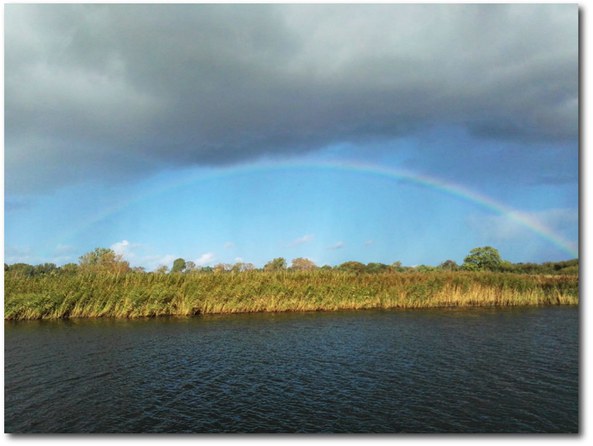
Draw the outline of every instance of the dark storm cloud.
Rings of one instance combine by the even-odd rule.
[[[577,140],[577,8],[573,5],[257,5],[7,5],[5,9],[5,154],[7,191],[18,193],[38,191],[83,179],[123,179],[173,165],[233,163],[272,154],[300,153],[334,142],[389,139],[435,125],[463,126],[479,138],[504,138],[520,142]]]

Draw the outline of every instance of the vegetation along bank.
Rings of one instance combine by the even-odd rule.
[[[347,262],[336,267],[318,267],[305,259],[294,259],[290,268],[282,258],[274,259],[261,269],[240,265],[224,265],[211,268],[188,268],[182,258],[175,262],[171,271],[146,272],[132,268],[111,250],[98,249],[81,257],[79,265],[72,264],[59,267],[49,264],[34,266],[22,264],[5,265],[5,319],[49,319],[83,317],[112,317],[123,318],[257,312],[317,311],[475,306],[576,305],[579,299],[578,261],[522,265],[499,261],[497,250],[478,248],[478,254],[488,254],[476,259],[474,249],[460,267],[450,260],[436,267],[404,267],[398,262],[390,264]],[[493,253],[495,262],[486,266],[483,262],[491,262]]]

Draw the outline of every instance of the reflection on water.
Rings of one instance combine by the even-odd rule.
[[[5,432],[578,432],[578,308],[556,307],[552,308],[383,311],[233,315],[181,319],[41,321],[5,322]]]

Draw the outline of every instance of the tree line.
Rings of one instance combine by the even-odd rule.
[[[163,264],[152,273],[161,274],[221,273],[236,273],[255,270],[272,271],[290,271],[335,270],[353,273],[363,273],[453,271],[482,271],[505,272],[524,274],[578,274],[579,266],[578,259],[557,262],[531,263],[512,263],[502,259],[497,249],[488,246],[471,249],[461,265],[452,260],[447,260],[436,266],[425,265],[413,266],[405,266],[399,261],[388,264],[373,262],[365,264],[357,261],[348,261],[336,266],[318,266],[312,260],[300,257],[292,260],[290,266],[284,257],[273,258],[261,268],[246,262],[237,262],[233,264],[222,263],[212,266],[199,266],[182,258],[177,258],[170,269]],[[5,264],[5,272],[11,272],[29,276],[64,273],[69,274],[95,272],[104,272],[120,274],[133,272],[151,274],[141,267],[133,267],[120,255],[108,248],[98,248],[80,257],[78,264],[70,263],[60,266],[50,263],[31,265],[25,263]]]

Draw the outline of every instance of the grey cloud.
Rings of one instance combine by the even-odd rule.
[[[5,134],[7,191],[15,193],[33,192],[85,179],[131,178],[167,167],[194,163],[212,165],[240,162],[261,156],[297,153],[336,142],[394,138],[433,125],[461,125],[479,137],[524,141],[577,139],[578,21],[576,5],[6,5],[5,14]]]

